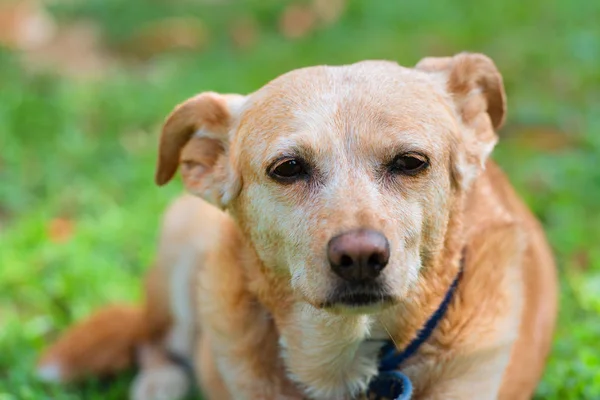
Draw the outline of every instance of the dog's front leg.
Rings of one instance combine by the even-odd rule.
[[[209,400],[298,400],[302,398],[295,386],[287,377],[279,353],[279,336],[271,315],[248,289],[244,274],[240,268],[236,252],[223,247],[210,262],[211,267],[199,271],[198,302],[200,314],[201,338],[196,357],[196,364],[202,388]]]
[[[168,353],[163,345],[159,343],[146,343],[138,348],[138,361],[140,366],[140,370],[134,381],[130,390],[130,399],[137,400],[182,399],[186,394],[190,386],[189,378],[186,374],[185,370],[170,359]]]
[[[203,390],[208,399],[215,400],[301,400],[302,396],[296,389],[295,385],[286,378],[285,371],[278,354],[277,333],[265,314],[248,312],[238,323],[242,323],[247,320],[244,328],[231,326],[232,330],[227,333],[222,330],[207,330],[203,335],[197,361],[197,365]]]

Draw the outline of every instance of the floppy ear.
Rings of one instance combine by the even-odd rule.
[[[484,166],[486,161],[497,141],[497,136],[495,131],[501,127],[504,121],[506,112],[506,99],[502,77],[493,61],[483,54],[461,53],[453,57],[435,58],[425,58],[416,65],[417,69],[434,74],[443,79],[446,91],[451,95],[456,111],[464,127],[462,140],[466,151],[467,163],[480,168]]]
[[[424,71],[444,74],[447,78],[447,90],[454,98],[464,121],[468,123],[478,116],[478,112],[486,112],[495,130],[499,129],[503,124],[506,112],[506,97],[502,77],[494,63],[490,58],[482,54],[468,53],[461,53],[453,57],[433,58],[424,58],[415,67]]]
[[[228,161],[229,148],[232,137],[232,129],[245,98],[240,95],[223,95],[212,92],[205,92],[185,101],[174,109],[164,124],[160,138],[158,162],[155,179],[158,185],[163,185],[170,181],[181,163],[184,183],[188,191],[222,207],[236,195],[241,186],[239,178]]]

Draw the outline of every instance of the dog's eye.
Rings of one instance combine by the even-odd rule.
[[[394,159],[390,165],[390,171],[395,174],[400,174],[413,176],[420,172],[429,166],[428,159],[420,154],[403,154],[398,156]]]
[[[280,162],[270,169],[269,175],[274,179],[285,183],[292,182],[299,179],[306,177],[308,175],[304,164],[301,160],[297,159],[288,159]]]

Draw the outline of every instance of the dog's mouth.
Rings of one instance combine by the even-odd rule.
[[[335,290],[329,298],[322,304],[322,308],[341,311],[345,310],[352,311],[362,311],[369,312],[369,310],[377,310],[394,303],[394,297],[389,294],[378,285],[370,284],[372,285],[361,285],[357,287],[342,287]]]
[[[392,300],[391,296],[378,293],[365,292],[363,293],[353,293],[345,295],[342,295],[325,303],[324,308],[336,306],[359,307],[370,306],[388,302],[391,302]]]

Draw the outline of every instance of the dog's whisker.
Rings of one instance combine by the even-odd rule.
[[[397,349],[398,349],[398,345],[393,336],[388,329],[382,319],[378,316],[377,317],[377,318],[379,322],[386,332],[388,336],[393,343],[396,348]]]

